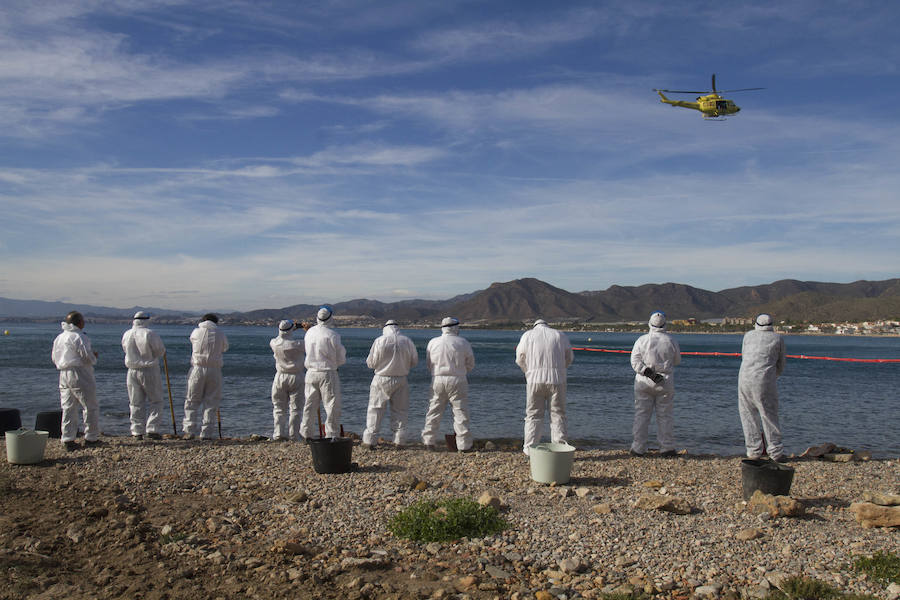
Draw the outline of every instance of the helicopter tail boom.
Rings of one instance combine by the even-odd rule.
[[[690,102],[675,100],[671,100],[665,96],[661,90],[656,90],[662,102],[676,107],[682,107],[696,110],[700,110],[699,103],[695,102]]]

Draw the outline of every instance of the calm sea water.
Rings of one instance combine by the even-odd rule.
[[[782,424],[786,447],[791,453],[827,441],[859,450],[870,450],[877,456],[900,456],[900,363],[872,364],[789,359],[779,385]],[[678,446],[695,453],[742,454],[742,433],[737,410],[737,381],[740,358],[686,356],[675,374],[675,432]],[[625,448],[630,442],[633,413],[632,374],[628,355],[578,351],[569,375],[568,404],[570,438],[582,444],[604,448]],[[514,350],[521,331],[462,331],[473,346],[477,366],[469,377],[471,428],[476,438],[522,437],[525,390],[524,377],[514,362]],[[224,358],[223,436],[244,437],[254,433],[270,436],[272,424],[270,390],[275,365],[268,344],[275,328],[225,326],[231,348]],[[9,335],[0,335],[0,406],[20,409],[24,426],[33,426],[36,413],[59,408],[56,371],[50,359],[51,343],[60,330],[58,324],[0,323],[0,331],[9,329]],[[126,325],[89,325],[86,330],[100,356],[96,371],[102,430],[109,435],[129,434],[128,403],[120,338]],[[343,389],[343,423],[346,431],[363,432],[371,372],[364,364],[369,348],[381,329],[338,329],[347,349],[348,363],[339,370]],[[786,336],[788,354],[862,358],[900,358],[900,338]],[[179,433],[189,363],[191,326],[154,326],[165,342]],[[420,363],[411,374],[410,428],[417,440],[423,424],[429,396],[429,379],[424,367],[424,347],[439,331],[405,330],[419,349]],[[676,335],[683,351],[740,352],[741,335]],[[573,346],[630,350],[639,334],[585,332],[568,334]],[[449,409],[442,422],[443,432],[452,433]],[[167,408],[165,422],[169,428],[172,420]],[[386,417],[381,435],[388,436]],[[655,429],[651,426],[651,441],[655,441]]]

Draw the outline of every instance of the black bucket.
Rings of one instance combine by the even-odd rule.
[[[0,433],[4,433],[7,431],[14,431],[21,428],[21,421],[20,410],[13,408],[0,408]]]
[[[49,438],[61,438],[61,430],[62,410],[55,410],[53,411],[46,411],[37,413],[35,420],[35,430],[45,431],[49,432]]]
[[[755,491],[759,490],[766,494],[788,496],[795,471],[792,467],[768,460],[743,459],[741,464],[742,474],[742,484],[743,498],[748,501]]]
[[[342,437],[338,438],[323,438],[315,439],[311,438],[307,440],[311,451],[314,469],[318,474],[332,474],[345,473],[350,471],[354,468],[351,462],[353,442],[350,438]]]

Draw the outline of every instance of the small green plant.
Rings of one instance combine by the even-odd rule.
[[[500,517],[496,509],[491,506],[482,506],[469,499],[454,498],[436,501],[422,500],[411,505],[393,517],[387,528],[396,536],[422,542],[450,541],[465,537],[481,537],[501,531],[507,527],[507,523]]]
[[[601,600],[647,600],[648,596],[644,593],[636,590],[630,594],[622,592],[613,592],[601,594]]]
[[[765,600],[827,600],[841,596],[839,591],[827,584],[814,579],[803,577],[789,577],[784,580],[779,590],[774,590],[767,595]]]
[[[187,537],[187,533],[181,532],[170,533],[172,534],[160,535],[160,543],[163,545],[175,542],[181,541]]]
[[[900,584],[900,556],[890,552],[877,551],[870,557],[860,557],[854,563],[854,569],[876,579]]]

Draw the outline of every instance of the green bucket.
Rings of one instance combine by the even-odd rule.
[[[566,484],[570,479],[574,457],[575,447],[564,443],[543,443],[529,446],[529,453],[531,477],[535,482],[544,483]]]

